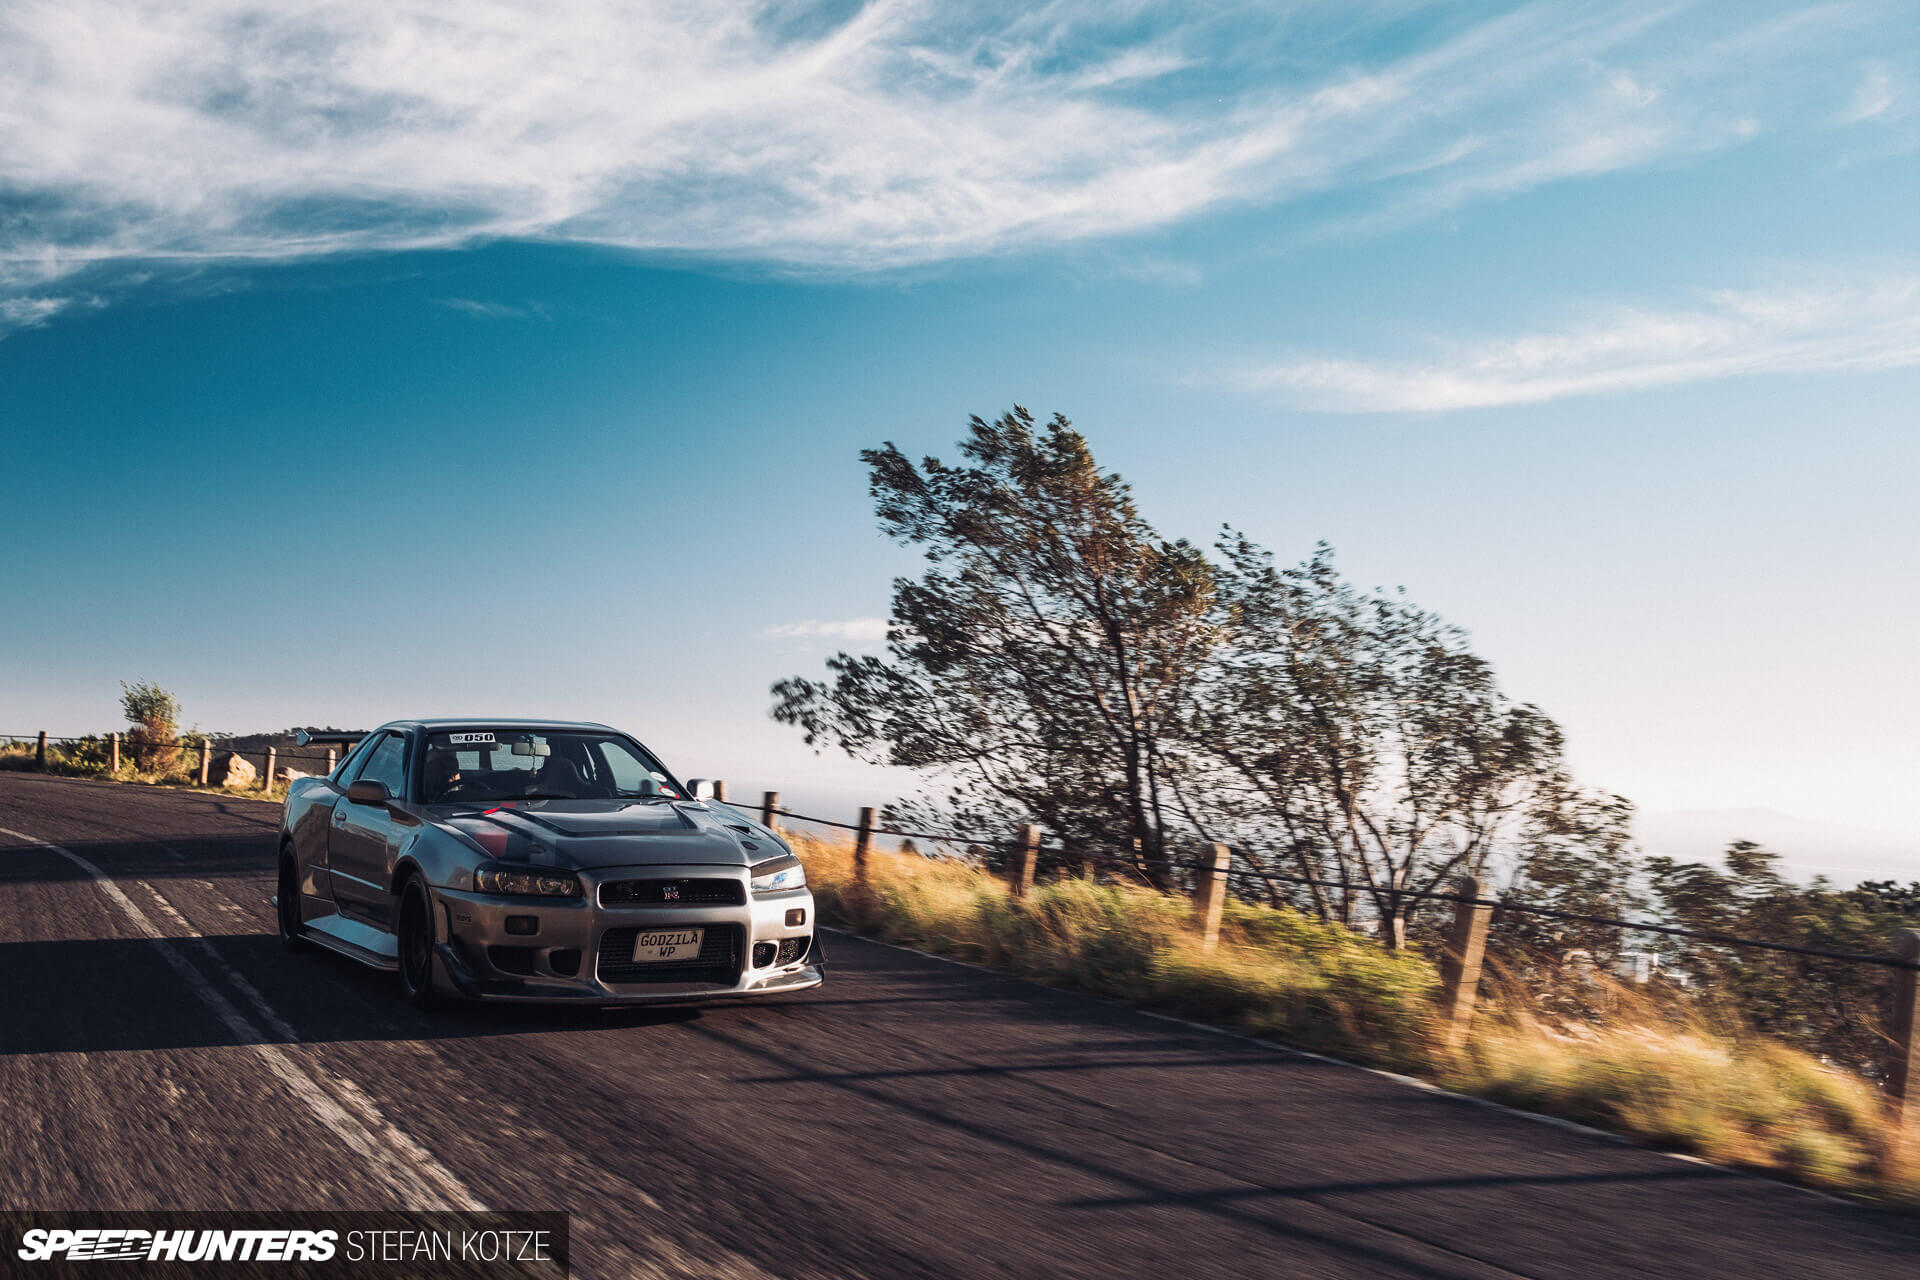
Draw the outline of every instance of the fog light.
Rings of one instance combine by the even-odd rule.
[[[505,973],[524,976],[531,975],[534,971],[535,950],[531,947],[494,945],[487,948],[488,959],[495,969]]]
[[[759,942],[754,944],[752,952],[753,967],[757,968],[769,966],[773,961],[776,953],[776,944],[769,942]]]
[[[787,911],[785,915],[785,924],[789,927],[797,927],[805,924],[806,918],[806,912],[804,908],[795,908]]]
[[[538,932],[538,917],[529,915],[509,915],[505,921],[505,932],[511,935],[531,935]]]

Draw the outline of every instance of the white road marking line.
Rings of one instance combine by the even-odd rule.
[[[0,833],[62,856],[88,874],[132,925],[153,943],[165,961],[239,1042],[253,1051],[290,1092],[330,1129],[412,1208],[443,1208],[483,1212],[485,1207],[462,1182],[380,1112],[359,1088],[343,1077],[333,1077],[361,1114],[359,1119],[323,1089],[231,1003],[109,876],[88,860],[59,845],[1,826]],[[146,884],[166,913],[192,936],[230,980],[239,978],[163,897]],[[298,1041],[278,1014],[269,1014],[276,1032]],[[249,984],[237,984],[263,1009],[271,1010]]]
[[[449,1198],[468,1194],[467,1189],[404,1130],[387,1120],[373,1100],[349,1077],[329,1072],[327,1083],[345,1105],[357,1114],[423,1173],[449,1188]],[[285,1022],[251,983],[222,959],[214,948],[152,883],[141,881],[139,885],[154,897],[157,907],[185,934],[195,948],[242,993],[277,1036],[290,1042],[301,1042],[298,1033]],[[195,882],[210,890],[213,886]]]
[[[297,1043],[301,1038],[265,1000],[249,981],[225,963],[212,946],[150,882],[140,881],[140,885],[152,896],[158,909],[170,919],[203,958],[222,972],[233,986],[241,992],[279,1039]]]

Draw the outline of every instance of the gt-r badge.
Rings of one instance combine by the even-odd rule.
[[[663,900],[674,901],[680,899],[680,890],[678,886],[669,884],[664,886],[662,890]]]

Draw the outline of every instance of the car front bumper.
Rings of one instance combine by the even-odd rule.
[[[824,966],[811,893],[805,887],[769,895],[751,894],[746,867],[643,865],[579,871],[585,894],[575,899],[492,896],[436,887],[432,889],[440,980],[456,994],[481,1000],[612,1004],[677,1003],[759,997],[808,989],[822,983]],[[737,881],[739,902],[704,904],[660,902],[637,906],[602,904],[601,886],[631,880],[654,882]],[[697,962],[655,965],[632,963],[633,937],[640,930],[702,928],[704,940]],[[781,964],[778,950],[785,941],[796,954]]]

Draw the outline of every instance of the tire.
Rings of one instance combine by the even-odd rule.
[[[401,987],[406,1000],[417,1009],[431,1009],[440,1003],[434,984],[434,940],[430,905],[424,886],[417,877],[410,877],[402,888],[397,919],[397,946]]]
[[[276,914],[278,935],[283,948],[290,952],[299,953],[309,951],[313,945],[304,936],[299,914],[300,906],[300,890],[296,861],[291,846],[283,847],[279,861]]]

